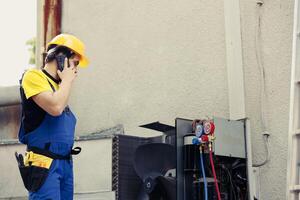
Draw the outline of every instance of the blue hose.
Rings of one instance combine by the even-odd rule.
[[[203,156],[201,150],[200,151],[200,159],[201,169],[203,176],[204,188],[205,196],[205,200],[208,200],[208,196],[207,185],[207,181],[206,179],[204,166],[203,161]]]

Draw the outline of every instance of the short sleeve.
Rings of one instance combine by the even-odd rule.
[[[40,71],[36,70],[28,70],[24,75],[22,82],[22,87],[23,87],[26,98],[28,99],[33,96],[45,91],[52,91],[51,87],[48,82],[46,78],[42,75]]]

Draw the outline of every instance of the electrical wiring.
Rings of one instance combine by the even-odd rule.
[[[200,146],[200,161],[201,169],[203,177],[204,187],[205,196],[205,200],[208,200],[208,193],[207,182],[206,178],[204,165],[202,151]]]
[[[265,117],[265,104],[266,106],[265,97],[264,99],[266,93],[265,92],[265,71],[264,66],[262,61],[262,57],[261,48],[262,50],[261,43],[261,7],[263,4],[262,2],[258,2],[257,5],[257,23],[255,33],[255,50],[257,63],[260,71],[260,87],[261,113],[262,127],[263,131],[266,131],[267,123],[267,121]]]
[[[268,138],[270,136],[266,135],[263,135],[264,141],[266,152],[267,156],[266,154],[266,159],[262,162],[258,164],[254,164],[251,166],[256,167],[260,167],[266,164],[270,159],[269,145]]]
[[[257,23],[255,33],[255,51],[257,63],[258,66],[260,71],[260,95],[261,113],[261,117],[262,133],[266,150],[266,156],[265,160],[258,164],[253,164],[253,167],[260,167],[266,164],[270,159],[269,144],[268,146],[269,132],[267,131],[268,123],[267,125],[266,112],[266,100],[267,100],[265,84],[265,71],[264,66],[262,61],[261,44],[261,8],[264,3],[262,0],[258,0],[257,3]]]
[[[221,168],[225,170],[228,176],[229,180],[233,193],[234,200],[238,199],[235,197],[237,196],[235,192],[235,190],[234,183],[233,183],[231,174],[229,170],[226,166],[222,165],[221,164]]]

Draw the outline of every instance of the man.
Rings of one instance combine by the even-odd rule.
[[[72,35],[66,34],[60,34],[54,38],[48,43],[45,64],[41,70],[35,69],[28,70],[22,77],[20,90],[22,101],[22,120],[19,135],[19,141],[27,145],[27,151],[23,162],[22,155],[16,154],[22,178],[25,186],[29,192],[29,199],[45,199],[60,200],[73,199],[73,170],[71,154],[77,154],[82,150],[78,147],[72,150],[74,141],[74,133],[76,121],[75,117],[68,107],[68,100],[73,82],[77,75],[77,65],[81,67],[85,67],[89,64],[84,51],[84,44],[79,39]]]

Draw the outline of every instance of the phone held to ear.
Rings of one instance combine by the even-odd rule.
[[[64,55],[57,55],[55,58],[57,62],[57,66],[60,71],[63,71],[64,68],[65,58],[68,58]]]

